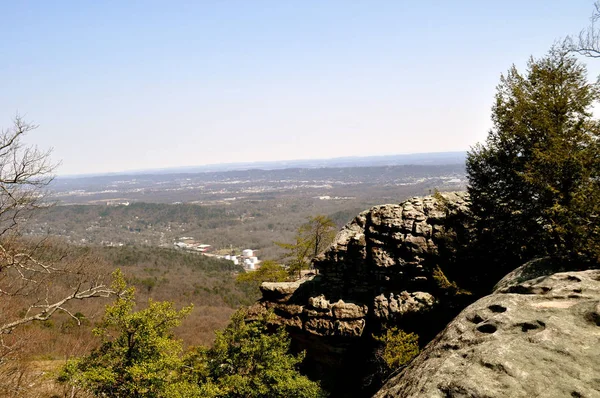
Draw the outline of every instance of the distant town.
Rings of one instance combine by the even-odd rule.
[[[260,267],[260,261],[252,249],[243,249],[241,255],[236,255],[232,253],[223,255],[211,253],[212,249],[212,245],[205,244],[198,241],[192,237],[180,237],[174,244],[175,247],[179,249],[198,253],[200,254],[232,261],[234,265],[242,265],[246,271],[252,271]]]

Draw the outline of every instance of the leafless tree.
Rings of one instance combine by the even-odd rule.
[[[590,19],[590,25],[586,28],[580,31],[579,35],[576,37],[566,37],[565,42],[566,46],[571,49],[571,50],[587,57],[596,58],[600,58],[600,1],[596,1],[594,4],[594,10]]]
[[[79,324],[80,320],[72,309],[72,303],[96,297],[109,297],[113,291],[100,271],[90,273],[90,262],[95,261],[89,256],[69,253],[68,248],[56,249],[49,238],[33,240],[20,235],[19,227],[37,211],[49,205],[46,193],[57,164],[50,160],[51,150],[44,151],[23,142],[23,136],[37,127],[24,121],[21,117],[17,115],[11,128],[0,130],[0,369],[12,361],[27,342],[22,338],[14,338],[14,332],[25,324],[47,320],[57,312],[62,312],[70,316]]]

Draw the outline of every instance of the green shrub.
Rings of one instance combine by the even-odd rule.
[[[127,289],[121,273],[116,273],[115,291],[121,292],[113,305],[107,306],[102,322],[93,332],[102,339],[101,345],[85,357],[69,361],[62,370],[58,381],[85,390],[95,395],[110,398],[218,398],[235,398],[282,397],[316,398],[324,395],[319,385],[301,374],[297,369],[304,356],[289,354],[290,339],[283,327],[270,330],[269,313],[254,321],[246,321],[246,312],[240,310],[233,316],[230,325],[223,331],[218,333],[213,348],[197,347],[184,356],[181,342],[173,337],[173,330],[191,310],[191,306],[178,311],[174,309],[172,303],[150,301],[147,308],[135,312],[134,292],[132,288]]]
[[[177,381],[177,373],[182,365],[182,343],[173,338],[172,331],[191,310],[191,306],[176,312],[172,303],[149,301],[147,309],[134,311],[135,304],[133,288],[126,289],[123,277],[118,272],[114,286],[116,291],[122,291],[114,304],[107,306],[102,322],[93,332],[102,339],[102,344],[88,356],[67,362],[59,377],[59,381],[82,388],[99,396],[124,398],[145,397],[165,397],[166,386]]]
[[[234,314],[228,328],[218,333],[213,348],[198,347],[190,354],[186,361],[186,369],[193,369],[187,376],[188,381],[193,380],[200,386],[206,397],[248,398],[281,397],[315,398],[325,396],[318,384],[310,380],[297,370],[305,355],[289,354],[290,338],[283,327],[278,327],[274,330],[269,330],[269,318],[273,314],[267,314],[254,321],[246,321],[246,311],[240,310]]]
[[[393,327],[386,330],[384,334],[380,336],[372,336],[383,345],[377,354],[387,365],[390,370],[407,364],[419,354],[418,334],[412,333],[407,333],[397,327]]]

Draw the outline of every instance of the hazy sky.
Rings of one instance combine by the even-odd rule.
[[[499,76],[513,63],[522,68],[530,55],[542,56],[556,40],[586,27],[593,8],[593,0],[416,1],[251,0],[143,1],[0,1],[0,126],[6,129],[17,111],[41,126],[27,140],[43,148],[54,147],[54,159],[62,161],[59,175],[232,162],[464,150],[485,137],[490,124],[490,109]],[[591,79],[600,74],[600,60],[587,60]]]

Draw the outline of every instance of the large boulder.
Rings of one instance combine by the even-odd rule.
[[[600,270],[558,273],[525,281],[518,281],[526,270],[521,270],[503,282],[494,293],[479,300],[462,311],[424,350],[411,364],[389,380],[374,397],[378,398],[421,397],[442,398],[459,397],[464,398],[525,397],[600,397]]]

